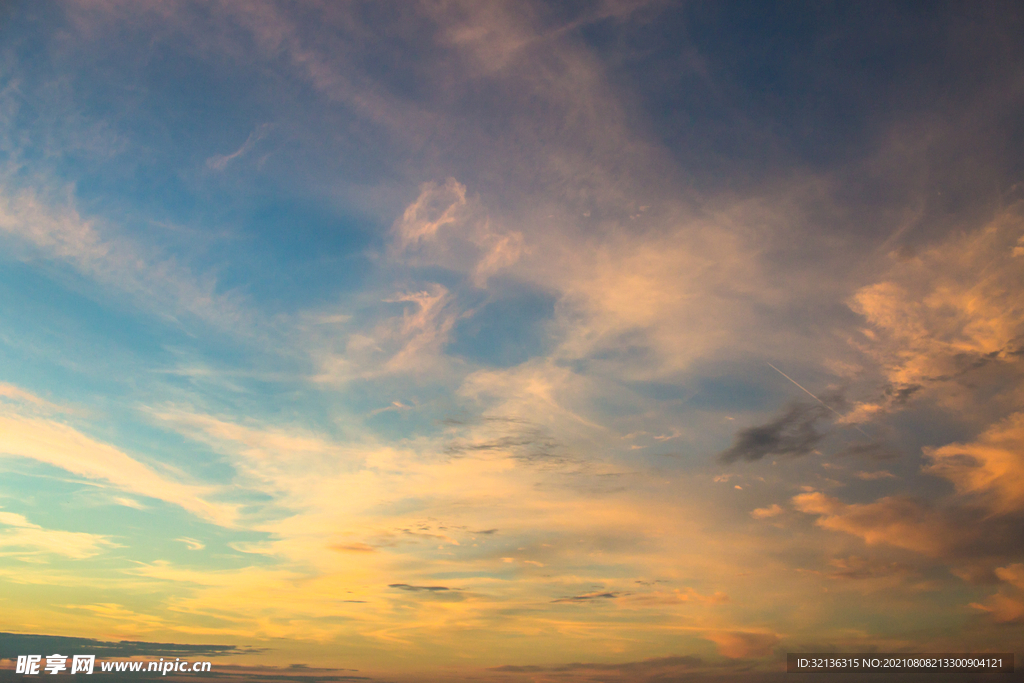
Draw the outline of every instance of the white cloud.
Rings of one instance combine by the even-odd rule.
[[[219,171],[223,171],[230,162],[245,155],[254,148],[256,144],[265,137],[270,128],[269,124],[264,124],[257,127],[248,137],[239,149],[232,153],[227,155],[216,155],[212,156],[206,160],[207,167]]]
[[[200,550],[205,549],[206,545],[199,540],[187,537],[183,537],[174,540],[184,543],[190,550]]]
[[[31,558],[38,555],[53,554],[76,559],[84,559],[98,554],[111,547],[118,547],[106,536],[87,533],[46,529],[30,522],[22,515],[9,512],[0,511],[0,554],[10,555],[23,558]]]
[[[0,431],[5,435],[0,447],[0,455],[28,458],[51,465],[91,480],[103,482],[123,491],[172,503],[204,519],[223,525],[231,525],[237,514],[232,506],[209,502],[206,498],[215,492],[214,488],[182,483],[162,474],[109,445],[99,442],[64,424],[52,420],[21,415],[10,411],[2,411],[0,415]]]

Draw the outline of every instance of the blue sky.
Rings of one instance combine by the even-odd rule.
[[[0,11],[0,575],[4,631],[73,648],[121,640],[211,648],[231,676],[361,675],[374,680],[677,680],[773,676],[787,650],[1012,651],[1024,610],[1024,270],[1021,10],[1012,3],[857,5],[643,2],[136,2],[9,2]]]

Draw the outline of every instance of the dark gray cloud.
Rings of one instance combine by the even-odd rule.
[[[828,411],[825,407],[806,403],[793,402],[782,415],[768,423],[747,428],[738,432],[731,448],[719,454],[718,458],[723,462],[730,463],[740,460],[751,462],[760,460],[767,456],[781,456],[796,457],[812,452],[825,436],[815,429],[815,423],[827,415]]]
[[[551,601],[554,603],[577,603],[613,599],[629,595],[631,593],[621,592],[596,592],[555,599]]]
[[[924,386],[920,384],[909,384],[909,385],[898,387],[894,385],[889,385],[885,388],[884,393],[885,397],[889,399],[893,405],[905,405],[915,393],[919,392]]]
[[[452,589],[444,586],[421,586],[402,583],[396,583],[394,584],[389,584],[389,587],[412,592],[431,592],[448,591]]]
[[[444,451],[449,457],[463,457],[489,453],[502,454],[523,464],[544,467],[557,467],[580,464],[580,459],[568,453],[564,445],[546,429],[522,418],[490,416],[477,421],[447,420],[445,425],[455,427],[470,427],[481,425],[486,427],[487,434],[482,439],[469,432],[468,438],[454,438],[446,444]]]
[[[200,657],[213,657],[264,652],[266,648],[252,648],[233,645],[202,645],[163,643],[140,641],[124,641],[114,642],[85,638],[35,634],[0,633],[0,659],[14,658],[22,654],[45,653],[93,654],[101,658],[125,658],[134,656],[195,658]]]
[[[460,589],[447,587],[448,586],[415,585],[403,583],[389,584],[389,587],[410,594],[409,599],[421,600],[425,600],[433,602],[461,602],[466,600],[467,593]]]

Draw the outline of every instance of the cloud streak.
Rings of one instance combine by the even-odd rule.
[[[0,454],[10,457],[26,458],[62,469],[72,474],[103,483],[125,492],[166,501],[214,523],[230,526],[237,516],[234,506],[209,501],[215,491],[212,487],[180,482],[175,476],[161,473],[111,446],[93,439],[65,424],[48,419],[23,415],[7,410],[0,413],[0,427],[5,435]]]

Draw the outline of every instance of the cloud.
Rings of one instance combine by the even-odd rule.
[[[217,171],[223,171],[231,161],[243,156],[253,149],[256,144],[265,137],[271,126],[268,124],[262,124],[250,133],[246,140],[240,148],[231,154],[225,155],[216,155],[209,157],[206,161],[207,167]]]
[[[521,231],[498,229],[478,199],[467,199],[467,187],[453,178],[449,178],[442,184],[430,182],[422,184],[418,198],[406,208],[402,216],[391,228],[392,240],[389,250],[391,258],[399,262],[417,267],[440,266],[466,275],[475,287],[485,288],[490,277],[516,264],[529,250]]]
[[[552,600],[553,603],[578,603],[605,600],[612,600],[629,595],[631,594],[617,591],[611,592],[605,592],[597,591],[588,593]]]
[[[924,467],[924,472],[943,477],[953,483],[958,494],[978,502],[996,514],[1004,514],[1024,511],[1024,411],[1011,416],[982,433],[975,441],[966,444],[954,443],[937,448],[926,448],[924,452],[930,463]]]
[[[51,412],[62,412],[64,409],[21,388],[7,383],[0,382],[0,396],[11,401],[27,404],[44,409]]]
[[[853,476],[864,481],[871,481],[885,479],[898,478],[887,470],[881,470],[879,471],[875,471],[869,472],[865,471],[855,472]]]
[[[46,529],[30,522],[20,514],[0,511],[0,555],[14,556],[26,560],[39,555],[59,555],[74,559],[85,559],[99,554],[109,548],[120,547],[106,536],[88,533]]]
[[[1016,563],[1005,567],[996,568],[995,573],[999,579],[1015,586],[1020,589],[1024,590],[1024,564],[1020,563]]]
[[[813,451],[825,436],[815,429],[815,423],[826,416],[826,410],[822,406],[796,402],[791,404],[781,416],[768,423],[744,429],[737,433],[732,447],[717,456],[722,462],[731,463],[740,460],[751,462],[757,461],[767,456],[784,456],[793,457],[805,455]]]
[[[431,592],[448,591],[452,589],[444,586],[427,586],[413,585],[402,583],[397,583],[393,584],[389,584],[389,587],[411,592]]]
[[[995,517],[982,508],[958,505],[952,500],[942,507],[904,496],[885,497],[869,503],[849,504],[816,491],[796,495],[792,500],[794,508],[803,513],[817,516],[816,526],[860,537],[868,546],[884,545],[913,551],[949,563],[956,574],[970,581],[994,581],[996,565],[1021,556],[1020,541],[1024,536],[1024,519],[1019,515]]]
[[[86,622],[99,623],[109,626],[113,624],[122,629],[130,629],[134,632],[153,632],[167,629],[170,624],[170,620],[162,616],[153,613],[149,610],[143,611],[137,611],[114,602],[89,602],[76,604],[67,604],[63,606],[64,610],[72,610],[87,613]]]
[[[13,252],[28,262],[39,256],[67,263],[83,274],[109,287],[137,298],[146,307],[163,315],[189,313],[208,323],[222,328],[227,327],[239,332],[246,314],[231,294],[218,293],[215,278],[196,273],[176,260],[144,247],[129,235],[117,234],[110,226],[95,218],[83,218],[70,199],[57,192],[42,193],[31,188],[15,193],[11,190],[0,192],[0,233],[29,248]]]
[[[195,539],[187,537],[174,539],[183,543],[191,550],[202,550],[206,547],[204,543]]]
[[[466,187],[453,178],[449,178],[442,184],[428,182],[422,185],[420,194],[416,200],[406,208],[400,220],[396,222],[392,228],[396,236],[397,245],[401,250],[415,245],[422,241],[436,240],[440,228],[454,224],[459,217],[459,212],[466,207]]]
[[[332,544],[328,546],[331,549],[340,552],[355,552],[359,553],[368,552],[377,552],[377,548],[363,543],[349,543],[347,544]]]
[[[1024,601],[1002,594],[994,594],[983,603],[971,603],[969,606],[989,614],[994,622],[1001,624],[1011,624],[1024,623]]]
[[[308,430],[290,429],[257,424],[242,424],[226,420],[220,417],[174,407],[168,407],[161,410],[150,410],[149,414],[165,425],[184,435],[204,443],[233,458],[236,467],[259,478],[271,481],[285,472],[308,468],[315,463],[324,464],[332,458],[336,460],[347,452],[345,448],[320,434]]]
[[[551,356],[563,362],[584,360],[591,374],[602,373],[634,381],[654,381],[676,377],[698,360],[712,357],[724,348],[733,348],[743,326],[758,319],[757,302],[772,297],[772,284],[761,282],[762,270],[751,252],[753,247],[730,228],[728,218],[716,223],[704,222],[672,206],[641,239],[633,239],[629,231],[613,231],[599,239],[569,230],[538,234],[531,246],[537,256],[521,269],[539,285],[560,293],[553,328],[559,341]]]
[[[858,536],[869,546],[881,544],[910,550],[948,563],[953,573],[966,580],[992,582],[1013,574],[1008,568],[998,565],[1021,557],[1020,547],[1024,532],[1024,413],[1017,412],[990,426],[972,441],[923,448],[925,460],[920,472],[947,480],[953,484],[954,494],[930,501],[903,496],[884,497],[869,503],[848,504],[815,490],[795,496],[792,503],[798,511],[817,516],[818,527]],[[874,472],[857,472],[853,475],[865,481],[897,478],[892,473],[883,470]],[[993,612],[1005,615],[1008,603],[1004,601]]]
[[[349,34],[344,28],[354,28],[329,8],[316,8],[317,19],[312,26],[333,24],[335,42],[329,42],[325,49],[320,36],[310,34],[310,24],[296,21],[292,15],[270,3],[235,2],[230,0],[218,4],[218,19],[225,19],[228,26],[241,27],[249,31],[258,48],[258,54],[268,61],[283,60],[291,65],[294,73],[330,100],[344,105],[361,118],[406,141],[417,140],[425,121],[434,118],[414,103],[388,92],[377,80],[364,73],[350,60],[351,50],[337,49],[342,41],[360,42],[367,49],[367,38],[358,31]],[[187,22],[182,22],[181,29],[201,36],[189,35],[190,39],[202,38],[205,31],[197,31]],[[244,43],[229,46],[252,55],[250,46]],[[217,31],[216,37],[223,41],[224,35]]]
[[[412,303],[415,308],[403,312],[401,323],[396,334],[387,335],[401,340],[402,347],[387,360],[384,366],[388,372],[407,371],[421,368],[433,357],[438,356],[443,345],[446,341],[456,318],[456,313],[446,306],[451,302],[447,289],[439,284],[434,284],[422,291],[406,292],[384,301],[388,303]]]
[[[497,233],[486,229],[476,242],[483,253],[473,270],[472,279],[474,284],[478,287],[486,287],[488,278],[513,265],[528,251],[523,235],[519,232]]]
[[[763,519],[777,516],[783,513],[784,511],[777,503],[764,508],[757,508],[750,513],[753,518],[758,519]]]
[[[738,631],[709,632],[704,637],[717,645],[719,651],[723,656],[735,659],[756,658],[769,656],[780,641],[779,636],[773,633]]]
[[[21,415],[8,411],[0,411],[0,431],[5,435],[0,447],[0,454],[26,458],[51,465],[91,480],[104,482],[126,492],[161,500],[177,505],[202,518],[218,524],[230,526],[236,518],[235,506],[211,502],[207,499],[215,492],[213,488],[180,482],[155,470],[109,445],[96,441],[67,425],[48,419]]]
[[[84,220],[71,206],[52,207],[40,200],[34,192],[24,191],[17,195],[0,194],[0,230],[11,236],[17,237],[43,250],[54,257],[64,259],[94,271],[98,263],[106,260],[113,246],[103,240],[91,221]]]
[[[934,556],[941,556],[947,553],[954,542],[954,537],[962,534],[955,525],[949,524],[934,510],[910,499],[890,496],[868,504],[846,504],[837,499],[818,492],[808,492],[795,496],[792,500],[795,509],[801,512],[818,516],[817,526],[835,531],[840,531],[861,537],[868,545],[883,543],[912,550]]]
[[[311,379],[324,384],[343,383],[358,379],[369,379],[392,375],[435,373],[446,365],[441,353],[460,314],[448,289],[438,283],[427,283],[422,288],[402,291],[381,299],[382,303],[401,304],[401,314],[388,316],[375,322],[372,327],[349,334],[340,350],[332,348],[312,351],[321,370]]]
[[[140,656],[151,657],[177,657],[188,658],[211,657],[260,653],[264,649],[235,645],[197,644],[178,644],[138,641],[126,641],[114,642],[88,638],[36,634],[14,633],[0,633],[0,659],[12,659],[27,653],[40,652],[67,652],[71,654],[84,653],[93,654],[101,658],[123,658]]]
[[[521,424],[535,425],[546,430],[558,429],[559,433],[576,436],[582,431],[597,430],[604,433],[602,426],[588,419],[583,413],[588,406],[586,396],[594,387],[594,381],[548,358],[538,358],[507,369],[480,369],[465,376],[458,390],[459,395],[476,403],[481,413],[492,418],[484,420],[485,432],[492,432],[504,423],[515,434]]]
[[[140,502],[134,499],[120,496],[112,496],[110,500],[116,504],[135,509],[143,510],[148,508]]]
[[[172,602],[177,614],[230,616],[230,622],[217,627],[219,633],[246,633],[326,641],[353,636],[354,628],[427,643],[442,633],[474,623],[495,624],[495,634],[506,628],[520,629],[519,622],[500,626],[503,610],[524,608],[551,600],[548,573],[558,579],[567,571],[588,577],[602,571],[606,561],[633,564],[637,547],[653,543],[649,519],[622,495],[596,497],[577,488],[591,478],[583,471],[567,482],[559,470],[523,466],[513,447],[495,443],[494,433],[472,434],[473,429],[533,428],[529,422],[501,420],[466,420],[453,426],[460,442],[487,446],[480,450],[464,449],[454,458],[444,453],[448,438],[419,438],[398,448],[350,437],[340,443],[297,427],[272,428],[264,424],[237,424],[220,417],[165,411],[169,424],[229,455],[243,477],[237,481],[272,496],[253,528],[270,535],[260,548],[261,558],[288,572],[255,567],[234,571],[197,571],[154,563],[134,570],[136,575],[179,587]],[[631,611],[662,610],[685,605],[697,610],[710,603],[692,594],[668,595],[660,602],[623,603],[625,593],[612,589],[596,592],[622,594],[616,604]],[[267,595],[260,612],[289,618],[264,620],[251,614],[251,594]],[[460,606],[442,614],[432,611],[435,602],[456,599]],[[398,617],[380,606],[397,603],[412,605]],[[559,592],[577,604],[587,601],[586,592]],[[404,578],[401,583],[378,585],[380,576]],[[459,574],[459,589],[449,583],[454,566]]]
[[[580,459],[569,454],[563,444],[553,437],[549,429],[525,419],[496,417],[492,415],[457,430],[451,429],[451,437],[444,447],[444,452],[453,457],[464,457],[468,455],[479,457],[509,457],[523,464],[545,467],[560,467],[580,464]]]
[[[879,402],[859,406],[865,420],[872,414],[900,409],[911,399],[929,398],[947,409],[965,412],[982,420],[1020,405],[1024,398],[1020,392],[1024,370],[1018,351],[1024,338],[1024,285],[1013,249],[1024,230],[1024,204],[1018,203],[1002,210],[983,228],[956,235],[906,258],[894,253],[890,272],[879,282],[859,289],[848,304],[869,323],[858,346],[879,363],[888,383]]]
[[[467,198],[467,187],[451,177],[443,183],[423,183],[419,194],[391,227],[385,265],[403,273],[409,284],[387,294],[381,293],[378,300],[364,309],[366,315],[354,322],[348,314],[323,314],[316,319],[335,319],[345,324],[341,340],[334,331],[311,334],[307,344],[320,370],[313,380],[329,384],[408,374],[437,376],[452,372],[456,363],[444,353],[457,322],[478,312],[467,304],[466,286],[485,289],[489,278],[513,266],[529,250],[522,232],[497,229],[477,198]],[[447,286],[436,281],[438,267],[456,279]],[[399,316],[394,313],[400,306],[383,306],[379,304],[401,304]]]

